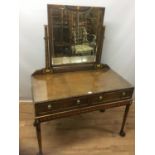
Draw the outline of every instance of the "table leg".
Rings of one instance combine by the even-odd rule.
[[[34,123],[34,125],[36,128],[37,137],[39,149],[39,153],[36,155],[43,155],[42,151],[42,147],[41,134],[41,122],[40,124],[39,120],[35,120]]]
[[[122,125],[119,135],[120,133],[120,136],[124,137],[126,135],[124,131],[125,124],[127,119],[128,112],[129,112],[130,105],[131,104],[127,105],[126,106],[123,119]]]

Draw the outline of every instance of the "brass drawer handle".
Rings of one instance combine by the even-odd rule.
[[[99,96],[99,97],[100,102],[103,98],[102,96]]]
[[[122,92],[122,96],[126,96],[126,92]]]
[[[80,100],[78,98],[76,102],[78,103],[76,104],[80,104]]]
[[[52,105],[50,103],[48,106],[49,111],[52,107]]]

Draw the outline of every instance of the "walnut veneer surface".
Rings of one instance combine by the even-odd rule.
[[[122,106],[126,106],[123,118],[123,120],[120,132],[120,136],[124,137],[125,135],[124,128],[129,110],[130,106],[132,102],[132,97],[133,89],[132,85],[112,70],[108,68],[109,69],[101,69],[82,71],[70,72],[60,73],[38,74],[32,74],[32,86],[33,100],[35,107],[35,118],[34,125],[36,128],[39,150],[39,155],[43,155],[42,147],[41,132],[41,123],[55,119],[60,118],[76,115],[97,110],[103,111],[110,108]]]
[[[35,103],[40,102],[65,98],[83,95],[93,94],[101,92],[104,92],[117,90],[129,88],[132,88],[132,85],[129,83],[116,73],[112,70],[110,69],[106,71],[101,70],[81,71],[63,73],[49,74],[40,75],[36,75],[32,77],[32,86],[33,98]]]

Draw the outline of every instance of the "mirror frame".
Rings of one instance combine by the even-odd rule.
[[[93,68],[97,66],[96,65],[100,64],[102,52],[103,42],[104,38],[105,26],[103,26],[104,16],[105,8],[103,7],[96,7],[94,8],[100,9],[99,20],[98,18],[99,27],[97,33],[97,40],[96,42],[97,46],[96,57],[96,61],[92,62],[74,63],[67,64],[57,65],[52,64],[52,50],[54,53],[53,38],[53,34],[52,29],[53,31],[52,19],[51,9],[55,8],[58,7],[56,8],[67,6],[65,5],[57,5],[49,4],[47,5],[48,13],[48,25],[45,25],[45,49],[46,55],[45,53],[46,60],[45,58],[46,64],[46,69],[48,70],[52,70],[52,72],[58,72],[71,71],[82,70],[91,69],[95,69]],[[85,6],[79,6],[80,7],[87,7]],[[74,6],[74,7],[78,7],[78,6]],[[51,29],[48,28],[50,27]],[[90,6],[89,8],[91,8]]]

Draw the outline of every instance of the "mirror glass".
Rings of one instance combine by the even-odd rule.
[[[49,31],[52,37],[50,45],[51,45],[50,49],[52,54],[52,64],[55,65],[78,63],[84,63],[95,62],[96,58],[97,46],[97,32],[99,24],[99,12],[100,10],[98,8],[90,7],[60,6],[51,7],[53,8],[49,10],[50,15],[49,20]]]

